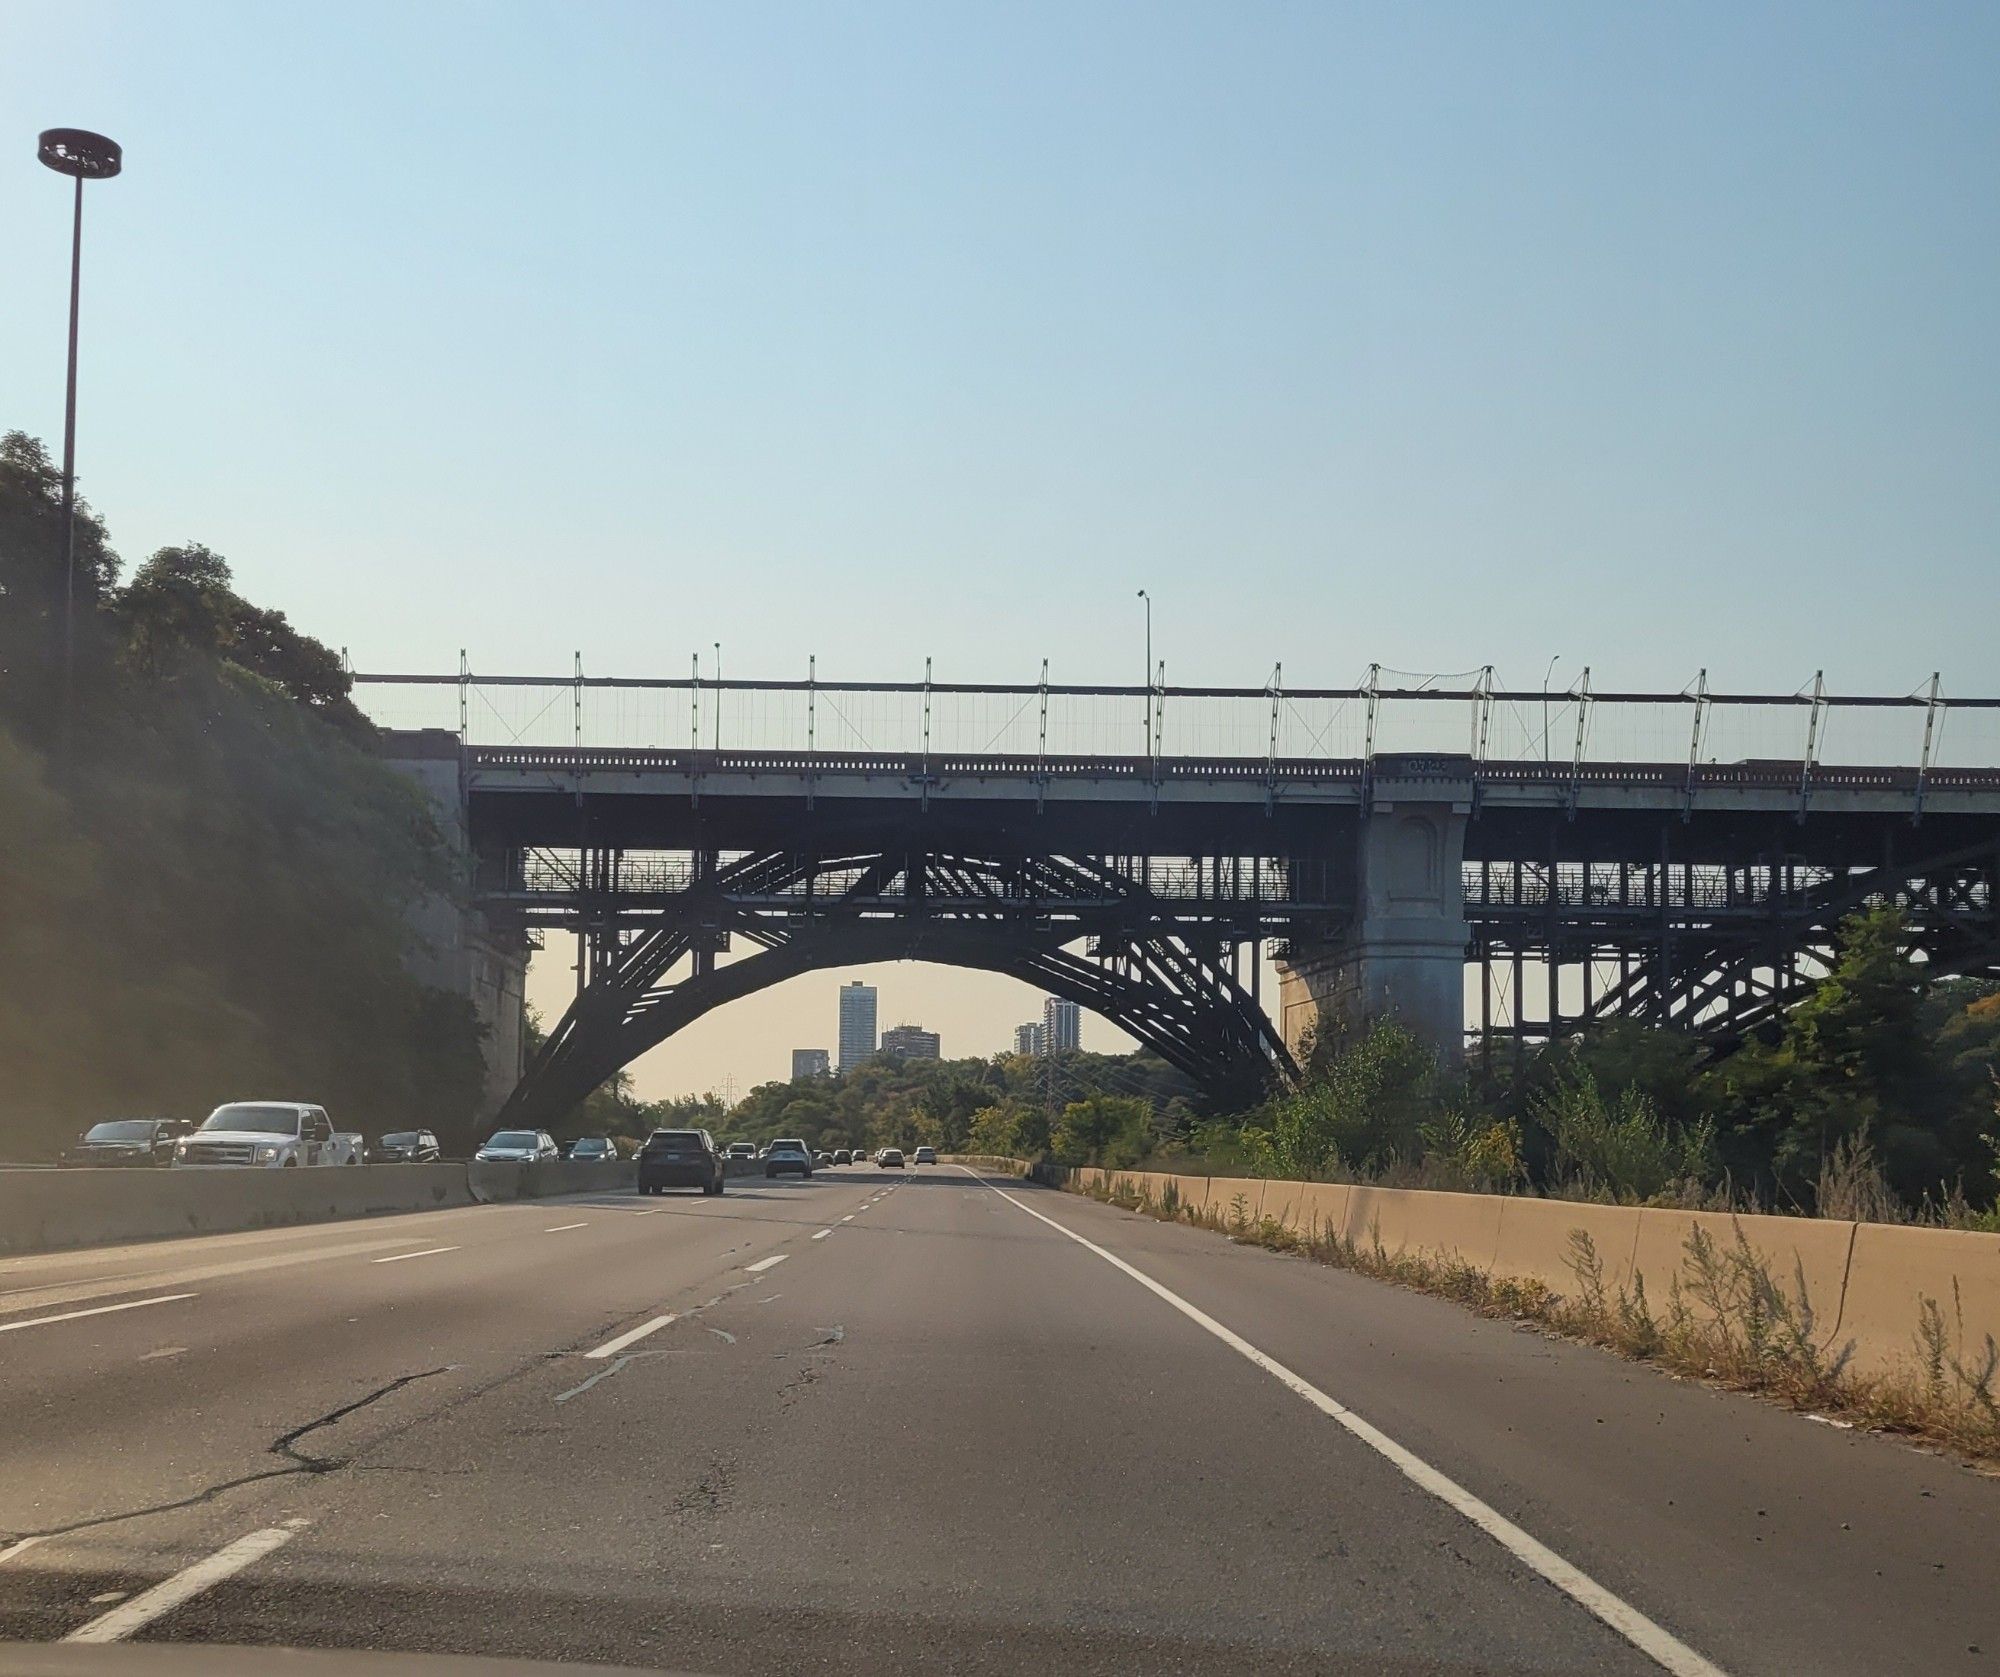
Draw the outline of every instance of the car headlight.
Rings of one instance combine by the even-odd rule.
[[[270,1163],[278,1158],[280,1150],[278,1146],[259,1144],[254,1149],[254,1158],[257,1163]]]
[[[176,1140],[173,1146],[173,1156],[178,1159],[186,1156],[189,1149],[189,1143],[185,1140]]]

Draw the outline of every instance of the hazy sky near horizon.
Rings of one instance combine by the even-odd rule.
[[[1177,681],[1351,683],[1372,659],[1413,672],[1497,667],[1518,690],[1589,664],[1602,685],[1796,688],[1823,668],[1833,690],[2000,690],[1991,588],[2000,507],[2000,9],[1989,5],[848,5],[0,4],[0,102],[15,130],[0,164],[0,423],[60,441],[68,194],[32,155],[41,126],[99,127],[126,145],[126,175],[88,190],[79,473],[129,564],[163,543],[199,538],[230,558],[242,589],[371,668],[521,670],[676,675],[717,640],[736,675],[918,676],[927,654],[943,678],[1133,680],[1141,663],[1138,586],[1155,596],[1155,645]],[[791,1045],[830,1045],[836,974],[820,974],[710,1018],[641,1066],[651,1092],[782,1075]],[[1002,980],[903,968],[883,977],[883,1023],[918,1017],[963,1052],[997,1050],[1035,998]],[[535,993],[559,1004],[566,975],[544,961]]]

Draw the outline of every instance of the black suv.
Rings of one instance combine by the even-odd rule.
[[[717,1195],[724,1193],[726,1176],[724,1161],[709,1133],[701,1130],[656,1130],[650,1135],[637,1156],[638,1189],[643,1194],[656,1194],[675,1186],[700,1187],[704,1194]]]
[[[109,1120],[94,1125],[61,1155],[61,1164],[75,1166],[116,1167],[135,1166],[164,1166],[170,1164],[175,1141],[193,1132],[194,1125],[186,1121],[159,1118]]]
[[[432,1163],[441,1161],[441,1150],[435,1134],[427,1130],[407,1130],[382,1134],[365,1144],[365,1158],[367,1163]]]

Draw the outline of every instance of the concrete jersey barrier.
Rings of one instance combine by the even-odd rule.
[[[637,1185],[633,1162],[548,1161],[537,1165],[464,1163],[394,1164],[306,1169],[130,1169],[0,1170],[0,1256],[213,1233],[224,1233],[532,1199],[582,1192],[630,1190]]]
[[[1681,1304],[1699,1319],[1707,1306],[1689,1286],[1689,1241],[1702,1235],[1723,1253],[1745,1245],[1794,1307],[1810,1314],[1814,1339],[1826,1355],[1865,1375],[1910,1366],[1918,1356],[1918,1327],[1933,1306],[1947,1347],[1971,1368],[1983,1363],[1989,1342],[2000,1342],[2000,1235],[1821,1219],[1597,1204],[1512,1195],[1453,1193],[1260,1178],[1224,1178],[1085,1167],[1033,1167],[1022,1161],[966,1157],[963,1162],[1092,1192],[1139,1196],[1156,1209],[1169,1204],[1225,1224],[1274,1224],[1304,1239],[1340,1239],[1365,1248],[1464,1262],[1498,1278],[1539,1282],[1559,1295],[1579,1291],[1578,1259],[1593,1257],[1608,1295],[1644,1289],[1655,1315],[1663,1314],[1676,1279],[1681,1281]]]

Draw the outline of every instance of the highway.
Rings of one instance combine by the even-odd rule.
[[[602,1194],[5,1260],[0,1280],[0,1637],[273,1644],[507,1655],[699,1672],[1892,1672],[1987,1669],[2000,1655],[2000,1486],[1942,1458],[1712,1390],[1362,1278],[1000,1177],[949,1167],[823,1170],[810,1182],[733,1181],[723,1199]]]

